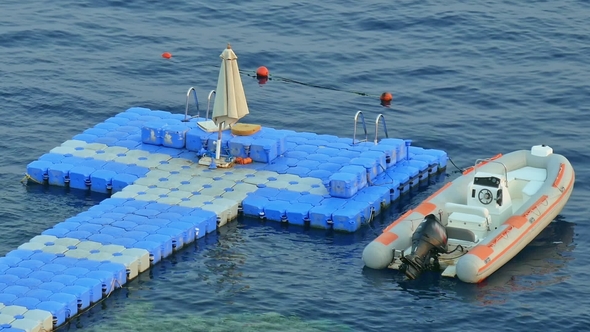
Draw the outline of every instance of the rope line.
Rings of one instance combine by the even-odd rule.
[[[457,170],[452,173],[462,173],[466,170],[463,168],[461,168],[456,165],[450,157],[448,157],[448,159],[455,168],[457,168]]]
[[[25,173],[24,177],[23,178],[20,182],[24,185],[26,186],[29,180],[34,182],[38,184],[43,184],[43,182],[40,182],[31,177],[28,173]]]
[[[361,96],[370,97],[374,97],[378,98],[381,96],[374,95],[359,91],[341,89],[333,87],[319,85],[311,83],[304,82],[283,77],[277,76],[273,76],[269,75],[267,80],[272,80],[281,82],[301,85],[309,87],[317,88],[334,91],[350,93],[355,94]],[[242,74],[256,79],[260,78],[255,73],[253,74],[249,71],[240,70],[241,75]]]

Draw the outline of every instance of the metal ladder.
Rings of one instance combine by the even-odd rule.
[[[208,120],[209,118],[209,114],[211,102],[211,97],[217,94],[215,90],[211,90],[208,96],[208,100],[207,107],[206,116],[205,120]]]
[[[183,122],[188,122],[189,120],[188,113],[189,105],[189,101],[191,92],[193,92],[193,94],[197,109],[197,115],[190,118],[195,118],[193,117],[199,118],[200,114],[199,104],[196,91],[194,87],[190,87],[192,88],[189,88],[186,95],[185,116]],[[209,92],[207,106],[205,121],[209,119],[209,114],[211,103],[211,99],[216,93],[215,89]]]
[[[190,87],[187,92],[186,96],[185,115],[183,122],[187,122],[189,121],[188,114],[189,104],[190,94],[192,90],[193,94],[197,109],[197,117],[199,117],[200,110],[199,109],[199,104],[196,91],[194,87]]]
[[[364,116],[362,112],[363,111],[359,111],[355,114],[354,118],[353,145],[357,144],[356,136],[357,130],[357,126],[359,118],[360,117],[362,125],[364,130],[365,138],[364,140],[359,140],[358,143],[364,142],[368,142],[368,136],[367,129]],[[389,138],[386,124],[385,119],[383,114],[379,114],[376,118],[375,123],[375,133],[374,144],[378,144],[378,135],[379,123],[382,122],[385,136],[387,138]]]

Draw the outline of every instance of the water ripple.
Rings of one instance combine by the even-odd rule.
[[[111,296],[104,304],[84,315],[73,329],[94,330],[176,330],[230,331],[234,330],[371,331],[391,329],[451,331],[480,329],[490,325],[502,330],[583,330],[589,319],[586,311],[589,254],[583,250],[590,232],[587,226],[590,169],[586,113],[590,94],[588,2],[571,0],[556,2],[423,1],[407,0],[394,3],[381,0],[355,1],[208,1],[196,3],[178,0],[158,4],[150,1],[28,2],[7,0],[0,3],[0,11],[11,14],[0,23],[1,131],[0,181],[4,189],[0,211],[0,255],[8,252],[46,228],[99,202],[106,197],[37,186],[23,187],[19,182],[28,163],[79,132],[134,105],[183,113],[187,88],[196,86],[202,111],[206,106],[206,96],[216,85],[221,50],[230,42],[239,57],[240,68],[250,73],[265,64],[276,78],[261,86],[254,78],[242,76],[251,112],[246,121],[274,127],[352,137],[354,112],[361,109],[370,121],[383,112],[391,137],[412,138],[416,146],[445,149],[460,167],[470,166],[475,160],[544,142],[569,158],[577,171],[574,194],[559,217],[529,246],[483,284],[471,285],[429,274],[412,283],[396,272],[364,270],[360,258],[363,248],[394,218],[439,188],[440,182],[397,205],[352,236],[243,219],[177,253]],[[392,92],[395,100],[390,108],[380,107],[377,96],[386,91]],[[160,58],[165,50],[174,54],[170,60]]]

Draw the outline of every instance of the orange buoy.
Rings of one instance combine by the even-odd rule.
[[[172,54],[168,52],[164,52],[162,55],[162,57],[166,59],[170,59],[172,56]]]
[[[393,98],[392,94],[388,92],[384,92],[380,97],[380,100],[383,102],[391,102]]]
[[[257,78],[267,78],[269,75],[269,70],[264,66],[260,66],[257,70],[256,72]]]

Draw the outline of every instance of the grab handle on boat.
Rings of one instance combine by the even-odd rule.
[[[379,114],[376,119],[375,124],[375,137],[374,142],[376,146],[378,143],[378,136],[379,122],[381,121],[383,124],[384,133],[386,138],[389,138],[387,129],[385,119],[383,114]]]
[[[188,115],[189,101],[191,90],[193,93],[193,94],[197,109],[197,117],[198,117],[200,112],[199,108],[199,104],[196,91],[194,87],[190,87],[187,92],[186,96],[185,115],[183,122],[188,122]]]
[[[215,90],[211,90],[208,96],[208,100],[207,107],[206,116],[205,120],[208,120],[209,118],[209,113],[210,109],[211,101],[212,96],[216,95],[216,91]]]
[[[360,116],[363,127],[365,135],[365,139],[362,141],[358,141],[361,142],[367,142],[368,140],[368,136],[367,129],[363,113],[359,110],[355,115],[354,119],[354,123],[353,140],[352,145],[356,145],[356,136],[358,119]]]
[[[505,178],[506,182],[506,188],[508,188],[508,179],[507,172],[508,174],[507,168],[505,164],[499,161],[491,159],[492,158],[485,158],[483,159],[477,159],[475,164],[474,167],[474,177],[477,172],[477,166],[480,164],[491,163],[495,163],[499,164],[503,167],[504,171]]]

